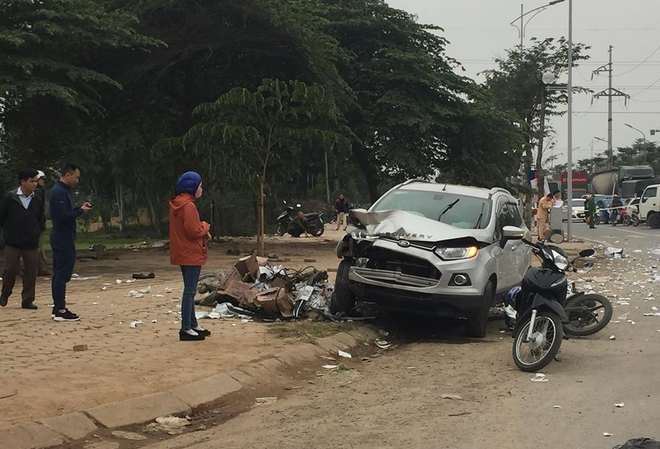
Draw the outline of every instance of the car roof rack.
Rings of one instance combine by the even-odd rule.
[[[421,183],[434,184],[438,184],[438,183],[431,181],[419,179],[412,179],[406,181],[401,184],[398,185],[397,188],[403,187],[410,184],[415,183]]]
[[[506,189],[499,187],[495,187],[490,189],[490,195],[488,196],[492,197],[495,193],[504,193],[508,195],[511,195],[509,191]]]

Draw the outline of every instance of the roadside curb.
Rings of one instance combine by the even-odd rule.
[[[221,373],[162,392],[102,405],[83,411],[19,424],[0,430],[0,439],[5,447],[15,449],[47,449],[82,438],[100,428],[116,428],[145,423],[166,415],[186,415],[191,413],[193,408],[215,401],[248,386],[260,385],[262,379],[268,379],[274,374],[281,373],[287,368],[312,360],[326,353],[350,349],[370,340],[374,340],[378,335],[376,328],[371,325],[364,325],[355,329],[319,339],[314,344],[308,343],[297,345],[263,360],[251,362],[232,371]]]

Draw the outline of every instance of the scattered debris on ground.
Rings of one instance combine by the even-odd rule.
[[[329,302],[334,286],[328,282],[328,271],[320,271],[311,266],[298,270],[286,268],[281,265],[273,266],[268,263],[269,259],[252,255],[241,259],[226,273],[203,273],[198,285],[198,295],[195,300],[196,304],[215,307],[212,311],[204,316],[210,318],[233,318],[242,314],[264,319],[283,319],[329,317]]]

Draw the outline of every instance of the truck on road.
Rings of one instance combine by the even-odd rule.
[[[653,229],[660,229],[660,183],[646,187],[642,195],[638,206],[641,220],[646,221],[647,225]]]
[[[660,184],[660,178],[657,178],[651,166],[639,165],[641,166],[622,166],[597,173],[593,175],[591,182],[594,193],[604,195],[609,195],[618,194],[623,198],[630,198],[641,195],[645,188],[654,184]]]

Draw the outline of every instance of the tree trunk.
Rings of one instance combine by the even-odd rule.
[[[536,162],[537,182],[537,187],[539,194],[539,199],[546,194],[545,191],[545,175],[542,164],[543,151],[545,127],[545,109],[546,105],[545,96],[545,89],[541,101],[540,122]]]
[[[117,201],[118,206],[119,222],[119,228],[120,232],[124,232],[125,222],[124,204],[123,185],[120,183],[116,183],[115,186]]]
[[[265,209],[264,186],[264,181],[263,177],[260,181],[259,204],[259,237],[260,235],[259,244],[259,255],[263,257],[265,254]]]
[[[145,189],[146,196],[149,207],[150,217],[151,224],[155,231],[156,231],[157,235],[161,235],[160,221],[157,216],[154,205],[149,193],[149,189]]]
[[[358,164],[365,177],[371,202],[374,203],[379,198],[378,189],[378,178],[376,169],[369,160],[366,148],[358,144],[353,144],[353,153]]]
[[[524,170],[524,185],[529,187],[529,183],[528,179],[530,171],[532,166],[533,158],[531,143],[527,142],[525,145]],[[526,225],[531,231],[532,227],[533,218],[532,213],[533,191],[531,191],[525,195],[524,214]]]

